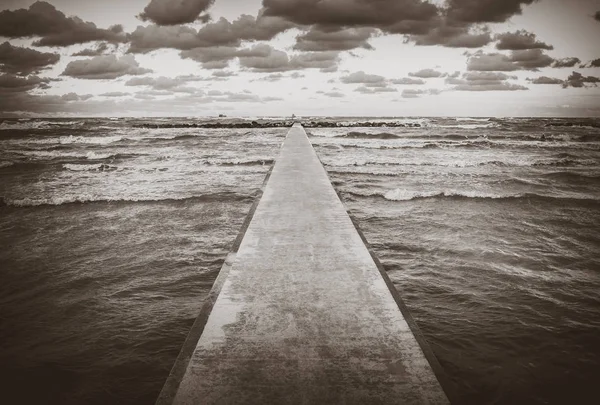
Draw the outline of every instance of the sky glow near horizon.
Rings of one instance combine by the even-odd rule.
[[[324,115],[333,116],[600,116],[600,0],[458,0],[438,1],[404,0],[202,0],[102,0],[51,0],[43,3],[30,0],[4,0],[0,2],[0,116],[208,116],[222,114],[248,116]]]

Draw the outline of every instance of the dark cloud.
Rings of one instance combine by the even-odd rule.
[[[265,72],[279,72],[309,68],[318,68],[324,71],[336,71],[339,60],[339,53],[331,51],[325,52],[308,52],[290,56],[285,52],[275,49],[269,45],[265,44],[259,44],[250,48],[240,49],[233,47],[221,47],[197,48],[181,52],[181,57],[191,59],[201,63],[205,69],[225,69],[233,59],[239,58],[241,66],[254,71]]]
[[[497,53],[486,53],[479,51],[469,56],[467,63],[467,70],[472,71],[505,71],[528,70],[536,71],[540,68],[550,66],[556,61],[552,58],[544,53],[542,49],[529,49],[525,50],[519,50],[513,51],[508,55]]]
[[[387,92],[393,92],[398,91],[394,88],[390,85],[423,85],[427,82],[421,78],[412,78],[412,77],[397,79],[393,79],[389,80],[382,76],[373,74],[368,74],[363,71],[358,71],[339,78],[341,82],[347,84],[361,84],[363,85],[355,90],[355,91],[367,94]],[[421,71],[412,73],[412,75],[418,75],[415,77],[442,77],[444,74],[440,72],[433,71],[432,69],[425,69]]]
[[[238,75],[234,72],[221,70],[216,70],[218,71],[214,71],[212,74],[213,77],[222,78],[224,78],[236,76]]]
[[[204,12],[214,3],[214,0],[151,0],[142,13],[138,17],[144,21],[151,21],[159,25],[173,25],[189,23],[196,21],[200,16]]]
[[[324,27],[315,26],[305,33],[297,36],[294,49],[304,51],[343,51],[358,48],[373,49],[368,40],[378,32],[375,28],[365,27],[338,29],[331,30]]]
[[[467,70],[472,71],[511,71],[520,70],[520,67],[514,64],[510,58],[504,54],[494,53],[487,54],[482,52],[477,52],[469,57],[467,63]]]
[[[179,55],[185,59],[191,59],[202,64],[205,69],[223,69],[228,67],[230,61],[236,58],[241,53],[236,47],[222,47],[196,48],[190,50],[182,51]]]
[[[134,115],[154,113],[163,115],[168,107],[179,115],[190,115],[197,113],[199,105],[225,103],[265,103],[282,100],[277,97],[260,97],[245,90],[239,93],[229,92],[219,92],[209,95],[201,91],[192,94],[178,93],[166,98],[157,98],[153,95],[164,96],[169,96],[170,92],[159,92],[151,90],[136,93],[135,98],[125,98],[120,100],[115,97],[104,97],[100,99],[90,99],[91,95],[80,95],[71,93],[61,96],[35,95],[27,93],[8,93],[0,97],[0,112],[13,112],[42,114],[46,115],[51,113],[84,114],[129,114]]]
[[[542,49],[530,49],[526,50],[519,50],[511,52],[510,59],[515,65],[524,70],[538,70],[536,69],[550,66],[554,62],[553,58],[549,56],[544,54]]]
[[[589,62],[589,63],[584,66],[580,66],[582,67],[586,67],[591,68],[596,67],[600,67],[600,58],[593,60]]]
[[[416,79],[408,77],[409,78],[393,79],[390,81],[392,84],[403,85],[423,85],[427,82],[421,79]]]
[[[90,59],[72,61],[66,67],[62,75],[83,79],[113,79],[127,75],[140,75],[152,72],[150,69],[141,68],[133,55],[125,55],[119,58],[114,55],[106,55],[104,56],[97,56]]]
[[[363,71],[359,71],[350,74],[346,76],[341,77],[340,80],[342,83],[351,84],[370,84],[381,85],[385,86],[386,82],[386,78],[382,76],[378,75],[368,74]]]
[[[568,58],[556,59],[555,59],[551,66],[551,67],[556,68],[570,68],[575,66],[576,65],[581,63],[580,59],[576,57],[566,57]]]
[[[30,6],[29,9],[5,10],[0,12],[0,36],[11,38],[36,37],[42,37],[33,43],[34,46],[65,46],[95,41],[105,41],[113,43],[124,42],[125,36],[122,25],[113,25],[108,29],[101,29],[91,22],[86,22],[77,17],[67,17],[52,5],[46,2],[38,1]]]
[[[275,49],[268,45],[261,44],[246,50],[242,51],[239,56],[240,66],[258,72],[281,72],[291,70],[290,59],[286,52]]]
[[[401,94],[402,99],[403,98],[417,98],[426,93],[424,90],[414,89],[404,89]]]
[[[223,18],[214,23],[207,24],[198,30],[198,39],[208,46],[217,45],[231,45],[238,46],[243,41],[267,41],[273,39],[276,35],[296,26],[278,17],[266,17],[262,15],[255,17],[248,15],[242,15],[238,19],[231,22]]]
[[[347,50],[359,47],[368,47],[368,32],[350,34],[349,29],[378,29],[386,33],[407,35],[406,41],[413,41],[418,45],[439,45],[458,48],[479,48],[491,42],[492,37],[487,26],[480,24],[494,22],[503,22],[522,11],[522,6],[532,3],[536,0],[449,0],[438,6],[423,0],[263,0],[264,15],[281,17],[302,26],[312,27],[309,32],[298,37],[297,49],[310,50]],[[340,38],[334,41],[326,35],[336,33]]]
[[[272,39],[277,35],[295,26],[296,25],[278,17],[271,17],[260,15],[256,18],[249,15],[243,15],[232,22],[222,18],[215,22],[204,25],[199,30],[186,26],[161,26],[157,25],[139,26],[127,37],[130,42],[129,53],[144,53],[163,48],[172,48],[185,51],[197,48],[222,47],[239,47],[243,41],[267,41]]]
[[[600,22],[600,11],[598,11],[594,14],[594,18],[595,20]]]
[[[82,95],[72,92],[71,92],[61,96],[61,99],[67,102],[74,101],[85,101],[91,98],[93,98],[93,95],[89,94]]]
[[[418,0],[379,0],[375,1],[353,0],[342,1],[336,0],[332,1],[312,0],[263,0],[263,5],[265,9],[265,15],[282,17],[297,24],[306,25],[318,25],[322,27],[340,28],[345,27],[367,27],[378,28],[388,33],[409,34],[424,34],[428,32],[434,20],[437,16],[438,10],[436,6],[427,2]]]
[[[238,51],[238,55],[240,66],[249,70],[257,72],[280,72],[313,68],[319,69],[325,72],[335,71],[339,62],[339,53],[331,51],[327,52],[308,52],[290,56],[285,52],[275,49],[268,45],[263,44],[259,44],[250,49]]]
[[[281,73],[273,73],[260,78],[255,80],[258,81],[275,82],[279,81],[283,79],[290,78],[295,79],[300,78],[305,76],[296,72],[294,72],[294,73],[287,76]]]
[[[139,26],[131,33],[127,35],[130,45],[127,53],[144,53],[163,48],[171,48],[183,50],[188,50],[199,47],[199,41],[197,37],[198,33],[195,29],[185,26],[166,26],[151,25],[147,26]]]
[[[398,91],[394,88],[386,86],[388,85],[380,86],[373,86],[365,85],[357,88],[353,91],[365,94],[370,94],[385,93],[396,92]]]
[[[518,78],[515,76],[510,76],[501,72],[481,71],[476,71],[472,72],[463,73],[462,78],[450,77],[446,79],[446,83],[454,85],[453,90],[462,91],[506,91],[527,90],[527,87],[521,85],[510,83],[506,80],[512,79],[513,80]]]
[[[553,78],[545,76],[541,76],[541,77],[531,79],[529,78],[527,79],[529,83],[536,84],[563,84],[564,82],[565,81],[557,78]]]
[[[551,50],[555,48],[551,45],[547,44],[538,40],[535,34],[524,30],[520,30],[513,32],[506,32],[495,36],[495,38],[498,42],[495,47],[500,50],[517,50],[540,49]]]
[[[538,0],[447,0],[448,7],[447,14],[449,19],[457,21],[461,21],[469,23],[473,23],[504,22],[514,15],[521,14],[523,6],[531,4]]]
[[[495,84],[479,85],[469,84],[469,83],[457,85],[453,90],[462,91],[509,91],[528,90],[528,88],[524,86],[505,82]]]
[[[444,73],[440,72],[433,69],[422,69],[422,70],[415,72],[411,72],[410,71],[409,76],[413,77],[424,78],[437,78],[444,77],[447,75]]]
[[[403,98],[418,98],[423,95],[439,95],[442,91],[438,89],[429,89],[425,90],[417,89],[404,89],[401,94],[402,99]]]
[[[256,79],[259,81],[274,82],[279,81],[286,77],[282,74],[280,73],[275,73]]]
[[[4,96],[8,93],[22,93],[37,89],[45,89],[49,88],[49,84],[52,80],[48,78],[43,78],[36,76],[22,77],[9,73],[0,75],[0,95]]]
[[[572,87],[576,88],[591,87],[596,87],[598,82],[600,84],[600,78],[592,76],[584,76],[578,72],[573,72],[568,78],[567,80],[563,82],[563,88]]]
[[[337,91],[331,91],[322,93],[324,95],[333,98],[344,98],[345,96],[345,94],[341,92]]]
[[[57,63],[60,59],[60,55],[52,53],[44,53],[33,49],[21,47],[13,46],[8,42],[0,43],[0,72],[10,73],[22,75],[27,75],[37,73],[46,68]]]
[[[109,48],[107,43],[102,42],[95,47],[97,48],[87,48],[80,51],[72,54],[72,56],[76,56],[89,57],[104,55],[105,53],[108,49]]]
[[[68,105],[76,105],[80,103],[67,100],[73,97],[68,96],[63,98],[62,96],[34,95],[27,93],[11,93],[9,94],[3,94],[0,98],[0,112],[6,113],[7,112],[50,113],[61,112],[65,110]]]
[[[446,47],[457,48],[479,48],[486,45],[492,41],[492,37],[487,28],[483,28],[473,32],[469,25],[448,25],[448,23],[443,23],[439,26],[434,28],[429,32],[423,35],[414,35],[408,38],[414,40],[416,45],[425,46],[441,45]]]
[[[8,94],[3,94],[0,98],[0,112],[15,112],[42,113],[46,114],[50,113],[73,112],[82,112],[87,110],[87,101],[94,96],[89,94],[81,95],[74,93],[69,93],[62,95],[39,95],[27,93],[12,93]]]
[[[429,29],[425,32],[407,37],[407,41],[413,40],[415,44],[428,46],[435,45],[457,48],[479,48],[489,44],[492,40],[489,28],[485,23],[504,22],[514,15],[520,13],[523,5],[532,3],[536,0],[448,0],[439,8],[438,15],[430,21]]]

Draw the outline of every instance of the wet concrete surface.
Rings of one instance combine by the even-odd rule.
[[[296,124],[289,132],[264,191],[236,254],[228,265],[228,271],[180,382],[173,399],[174,404],[447,404],[448,400],[421,347],[378,268],[333,188],[302,127]]]

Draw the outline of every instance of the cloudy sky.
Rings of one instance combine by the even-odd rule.
[[[137,0],[48,0],[0,0],[0,116],[26,115],[129,116],[200,116],[224,114],[249,116],[312,115],[377,116],[600,116],[600,0]]]

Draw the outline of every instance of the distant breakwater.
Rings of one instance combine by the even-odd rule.
[[[320,121],[301,121],[290,120],[286,121],[256,121],[234,122],[205,122],[183,123],[143,123],[134,125],[134,127],[139,128],[159,129],[162,128],[199,128],[218,129],[241,128],[282,128],[291,127],[296,122],[300,122],[304,128],[320,128],[343,127],[421,127],[421,123],[411,122],[396,122],[392,121],[386,122],[374,122],[370,121],[350,122]]]

